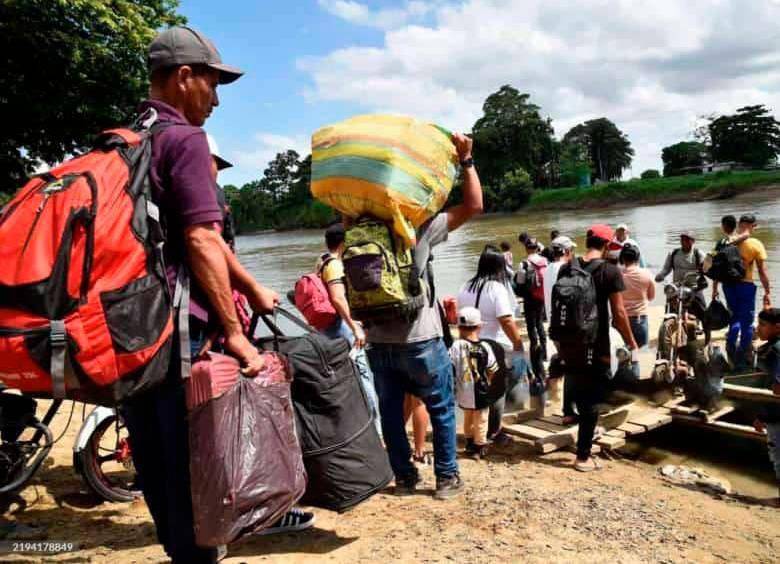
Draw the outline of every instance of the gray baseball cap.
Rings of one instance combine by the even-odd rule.
[[[148,63],[150,72],[162,68],[197,64],[204,65],[219,71],[220,75],[219,84],[228,84],[240,78],[244,73],[238,68],[223,64],[219,53],[215,46],[209,39],[199,32],[189,27],[183,26],[178,26],[167,29],[158,34],[149,46]]]

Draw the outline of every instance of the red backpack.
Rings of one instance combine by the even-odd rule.
[[[65,162],[49,172],[32,178],[0,212],[0,341],[0,378],[7,386],[38,395],[112,405],[162,381],[167,373],[173,328],[172,306],[161,255],[163,238],[157,207],[152,203],[148,173],[151,157],[151,128],[143,127],[105,131],[94,150]]]
[[[294,293],[296,308],[301,312],[308,323],[313,327],[319,330],[324,330],[333,325],[337,319],[338,315],[330,300],[328,290],[321,278],[321,274],[325,267],[334,258],[329,255],[323,255],[321,268],[317,272],[304,275],[296,282]]]

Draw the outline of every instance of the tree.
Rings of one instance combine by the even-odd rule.
[[[762,167],[775,159],[780,149],[780,124],[763,104],[739,108],[736,114],[717,117],[711,120],[709,126],[712,156],[717,161],[737,161],[757,168]]]
[[[261,182],[261,189],[270,195],[273,202],[278,203],[284,198],[288,196],[296,181],[297,172],[300,165],[299,158],[299,154],[293,150],[289,150],[277,154],[275,158],[270,162],[264,172],[264,177]]]
[[[148,45],[159,28],[185,22],[184,18],[175,13],[179,0],[3,0],[0,4],[0,48],[4,54],[3,71],[0,75],[0,120],[4,131],[0,139],[0,191],[14,191],[40,162],[53,163],[87,147],[101,130],[129,122],[139,102],[148,92],[146,57]]]
[[[618,129],[616,125],[607,118],[598,118],[573,127],[564,137],[563,142],[567,144],[579,144],[587,147],[593,178],[605,181],[617,180],[621,177],[624,169],[629,167],[632,161],[634,151],[626,135]]]
[[[527,171],[537,185],[545,183],[548,166],[554,155],[554,131],[550,119],[541,117],[539,106],[529,102],[530,95],[521,93],[513,87],[505,85],[487,98],[483,106],[483,116],[473,126],[475,160],[479,163],[481,176],[484,184],[495,189],[502,183],[505,174],[520,167]]]
[[[508,211],[514,211],[520,208],[529,202],[531,198],[534,184],[528,172],[520,167],[505,174],[498,193],[496,203],[500,203],[500,209]]]
[[[707,157],[707,148],[703,143],[696,141],[685,141],[663,148],[661,157],[664,164],[664,168],[663,172],[664,176],[676,176],[698,171],[694,167],[701,167],[704,163]]]
[[[648,169],[643,172],[640,176],[641,179],[653,179],[660,178],[661,176],[660,172],[658,170],[654,169]]]
[[[583,182],[583,178],[588,181],[591,170],[591,166],[588,154],[587,146],[580,143],[570,142],[572,143],[563,143],[560,158],[560,181],[563,186],[580,186]]]

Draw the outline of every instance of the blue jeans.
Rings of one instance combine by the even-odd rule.
[[[773,464],[776,478],[776,479],[780,487],[780,423],[767,423],[766,425],[769,457]]]
[[[757,289],[753,282],[738,282],[734,284],[724,284],[723,289],[728,306],[732,313],[732,317],[727,336],[727,349],[737,354],[740,359],[751,349],[753,336],[755,316],[755,304]]]
[[[410,393],[422,400],[429,413],[433,430],[434,470],[437,478],[447,478],[459,473],[456,457],[456,425],[453,370],[449,355],[441,338],[431,340],[401,345],[391,344],[371,344],[368,349],[368,358],[374,375],[380,410],[384,437],[391,465],[397,479],[402,479],[416,475],[417,471],[411,460],[412,453],[405,428],[403,406],[406,393]]]
[[[649,327],[647,314],[634,317],[629,317],[629,320],[633,336],[639,348],[646,346],[648,343]]]
[[[377,431],[381,438],[382,432],[381,421],[377,396],[375,388],[374,377],[368,362],[365,349],[357,349],[353,354],[353,360],[359,373],[360,381],[367,398]],[[352,347],[354,343],[354,334],[343,320],[340,317],[337,322],[330,327],[322,331],[325,336],[331,339],[345,338]]]

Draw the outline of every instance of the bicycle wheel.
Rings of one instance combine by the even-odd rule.
[[[143,495],[136,484],[136,474],[132,459],[126,428],[120,417],[118,424],[116,414],[103,420],[95,429],[83,450],[74,455],[74,465],[81,475],[90,490],[107,501],[118,502],[127,502]]]

